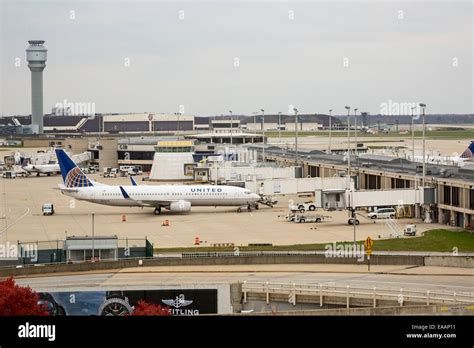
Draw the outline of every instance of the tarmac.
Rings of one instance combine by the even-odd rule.
[[[273,208],[263,206],[251,212],[237,213],[237,207],[192,207],[191,212],[183,214],[174,213],[164,210],[162,215],[154,216],[152,208],[111,207],[73,199],[62,194],[57,185],[62,182],[61,175],[8,179],[0,179],[0,190],[4,193],[0,198],[0,243],[10,242],[55,241],[48,247],[56,247],[56,240],[64,240],[66,236],[92,235],[92,213],[95,214],[94,230],[96,236],[105,236],[116,235],[120,238],[139,239],[147,238],[153,243],[155,248],[174,247],[193,247],[196,236],[200,238],[201,246],[211,246],[216,243],[233,243],[237,246],[246,245],[250,243],[270,243],[274,245],[283,245],[317,243],[328,243],[353,240],[353,226],[347,224],[348,216],[346,211],[318,213],[330,216],[328,220],[318,223],[295,223],[285,221],[284,217],[288,212],[288,202],[291,198],[297,202],[309,200],[291,195],[274,197],[280,202]],[[382,238],[388,238],[394,234],[384,220],[374,221],[363,217],[367,215],[362,212],[361,222],[356,229],[357,240],[362,240],[369,236],[375,240]],[[398,219],[401,232],[405,224],[416,223],[419,234],[429,229],[448,227],[437,224],[424,224],[418,219]],[[107,184],[118,185],[129,185],[129,178],[103,178],[96,174],[92,174],[93,179]],[[41,208],[44,202],[53,202],[56,213],[52,216],[43,216]],[[136,177],[139,184],[157,185],[160,183],[142,182],[140,177]],[[171,226],[161,226],[165,219],[169,220]]]

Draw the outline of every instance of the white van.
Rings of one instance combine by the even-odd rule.
[[[380,208],[375,211],[368,214],[368,217],[372,219],[395,218],[396,214],[396,213],[395,209],[391,208]]]
[[[125,166],[120,166],[120,173],[122,173],[124,175],[134,176],[135,175],[142,175],[143,173],[140,166],[133,166],[123,165]]]

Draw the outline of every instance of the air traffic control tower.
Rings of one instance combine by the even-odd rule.
[[[31,40],[27,42],[31,45],[26,49],[27,55],[28,67],[30,68],[31,74],[31,92],[32,114],[31,133],[36,134],[43,134],[43,71],[46,66],[47,54],[47,50],[43,45],[45,41],[41,40]]]

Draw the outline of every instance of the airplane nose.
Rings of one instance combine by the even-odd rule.
[[[260,196],[257,194],[253,194],[253,198],[256,199],[260,199]]]

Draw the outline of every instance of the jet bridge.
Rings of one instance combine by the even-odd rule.
[[[349,193],[349,207],[355,208],[377,206],[395,206],[425,204],[424,200],[423,189],[394,189],[392,190],[373,190],[355,191]]]
[[[337,210],[354,209],[366,207],[391,206],[419,205],[435,203],[435,193],[434,188],[426,187],[425,188],[411,189],[370,190],[356,190],[334,189],[319,190],[315,192],[315,201],[317,208],[321,208],[325,210]]]

